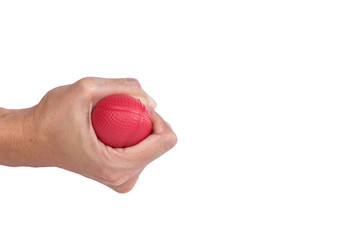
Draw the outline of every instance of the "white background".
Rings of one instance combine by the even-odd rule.
[[[36,104],[47,91],[57,86],[72,83],[85,76],[113,77],[136,77],[145,89],[158,103],[158,111],[173,127],[178,136],[178,145],[146,168],[134,189],[129,194],[121,195],[98,183],[75,174],[54,168],[18,168],[0,167],[0,239],[278,239],[360,239],[360,126],[360,86],[360,8],[356,1],[321,1],[317,0],[287,1],[106,1],[6,1],[0,0],[0,106],[7,108],[25,108]]]

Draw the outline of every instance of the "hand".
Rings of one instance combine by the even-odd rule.
[[[138,81],[134,79],[119,79],[85,78],[73,84],[56,88],[48,92],[42,99],[39,104],[27,111],[24,120],[24,138],[28,166],[56,166],[77,173],[106,185],[120,193],[126,193],[133,188],[140,174],[149,163],[174,147],[177,141],[177,137],[166,122],[154,111],[156,104],[142,89]],[[148,108],[151,114],[153,122],[153,133],[138,144],[132,147],[115,149],[105,145],[97,139],[91,123],[91,112],[95,104],[102,98],[112,94],[127,94],[140,99]]]

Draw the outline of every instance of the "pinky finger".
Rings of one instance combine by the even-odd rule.
[[[135,176],[128,181],[123,184],[119,186],[109,186],[109,185],[107,186],[111,188],[115,191],[122,194],[130,192],[134,187],[139,177],[139,174]]]

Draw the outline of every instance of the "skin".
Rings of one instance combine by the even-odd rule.
[[[156,104],[144,91],[137,80],[128,78],[116,79],[95,78],[90,77],[79,80],[73,84],[59,87],[48,92],[36,106],[27,109],[11,110],[0,108],[0,165],[11,166],[50,167],[59,167],[77,173],[101,183],[120,193],[129,192],[134,186],[140,174],[147,165],[176,145],[178,139],[169,124],[163,120],[161,116],[154,111]],[[152,134],[135,146],[115,149],[105,145],[98,140],[91,124],[91,112],[95,104],[102,98],[112,94],[126,94],[140,99],[148,108],[151,114],[153,122],[153,129]]]

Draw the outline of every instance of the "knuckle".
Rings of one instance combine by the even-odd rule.
[[[128,181],[122,185],[118,187],[117,186],[117,191],[120,193],[127,193],[131,191],[134,187],[135,186],[138,179],[138,177],[134,177],[136,178],[133,178]]]
[[[140,83],[137,79],[133,78],[126,78],[126,83],[131,86],[135,88],[141,88],[141,84]]]
[[[166,148],[166,149],[170,149],[174,147],[177,143],[178,139],[176,134],[171,130],[167,131],[167,132],[164,137],[164,144]]]
[[[119,186],[127,182],[130,177],[129,175],[125,174],[122,173],[115,170],[110,170],[106,172],[103,177],[107,183],[113,186]]]
[[[80,92],[86,94],[90,94],[97,90],[97,82],[95,78],[90,77],[86,77],[77,81],[76,84],[77,87]]]
[[[124,186],[120,187],[117,191],[120,193],[124,194],[130,192],[134,187],[134,185],[130,185],[126,184]]]

